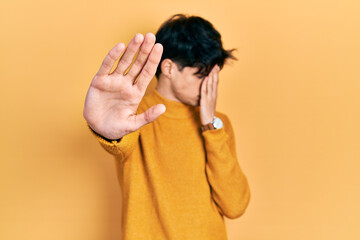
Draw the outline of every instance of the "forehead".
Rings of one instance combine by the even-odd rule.
[[[195,73],[200,70],[199,69],[198,67],[197,67],[184,67],[183,70],[184,72],[191,73]]]
[[[191,67],[187,66],[183,68],[182,71],[184,74],[189,74],[193,75],[195,74],[199,71],[199,67]],[[201,75],[201,73],[199,73],[197,74]]]

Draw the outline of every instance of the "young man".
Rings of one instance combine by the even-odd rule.
[[[162,25],[155,36],[150,33],[144,35],[136,34],[127,47],[122,43],[118,44],[109,52],[91,83],[85,101],[84,116],[90,127],[104,149],[115,156],[119,181],[122,191],[122,240],[227,240],[224,216],[232,219],[240,217],[247,207],[250,199],[250,192],[248,182],[238,163],[235,148],[235,137],[229,118],[223,113],[216,111],[217,88],[219,79],[218,74],[226,59],[233,58],[231,52],[223,49],[220,35],[207,20],[195,16],[175,15]],[[146,88],[155,74],[158,80],[156,89],[144,98]],[[119,62],[114,71],[110,73],[112,66],[120,56]],[[139,52],[133,64],[132,60],[139,49]]]

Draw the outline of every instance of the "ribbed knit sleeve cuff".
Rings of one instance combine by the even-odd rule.
[[[205,143],[206,153],[207,151],[208,155],[214,153],[217,155],[223,153],[225,149],[223,147],[229,144],[229,136],[225,129],[223,128],[219,129],[207,130],[201,133],[204,139]]]
[[[207,130],[202,132],[203,137],[206,139],[216,140],[224,138],[227,134],[224,128],[219,128],[221,129],[215,129]]]
[[[216,111],[216,116],[220,118],[221,119],[223,123],[223,127],[219,129],[210,129],[202,132],[202,137],[203,135],[206,144],[209,145],[214,145],[212,144],[218,145],[219,142],[231,141],[234,135],[231,123],[227,115],[223,113]]]
[[[140,130],[130,133],[122,137],[119,141],[115,140],[110,141],[105,139],[90,128],[89,124],[88,126],[89,128],[100,144],[106,151],[113,155],[119,155],[121,160],[127,157],[133,150],[137,143],[140,132]]]

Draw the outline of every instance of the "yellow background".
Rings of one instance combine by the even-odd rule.
[[[42,240],[111,240],[120,239],[121,193],[117,180],[113,158],[102,149],[86,127],[82,114],[85,95],[92,78],[108,51],[118,42],[128,43],[135,33],[156,32],[160,24],[172,14],[181,12],[199,15],[211,21],[222,35],[225,48],[237,48],[236,56],[240,59],[225,67],[220,74],[219,94],[217,110],[227,113],[234,125],[239,162],[249,181],[252,193],[251,203],[242,218],[233,220],[225,219],[230,240],[360,239],[360,175],[360,76],[359,72],[360,60],[360,2],[356,0],[301,0],[201,1],[187,0],[163,1],[159,0],[145,1],[81,1],[77,0],[47,1],[2,0],[0,4],[0,132],[1,136],[0,153],[0,239],[7,240],[33,239]]]

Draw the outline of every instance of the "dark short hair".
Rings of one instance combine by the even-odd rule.
[[[176,63],[179,67],[180,71],[186,66],[200,68],[195,74],[200,74],[204,76],[208,75],[214,65],[218,64],[221,69],[225,62],[225,60],[230,58],[236,60],[232,53],[236,49],[225,50],[222,45],[221,37],[220,33],[216,30],[210,22],[198,16],[189,16],[182,14],[175,14],[162,24],[156,34],[156,42],[163,44],[163,54],[155,75],[159,78],[161,71],[161,62],[165,59],[170,59]]]

